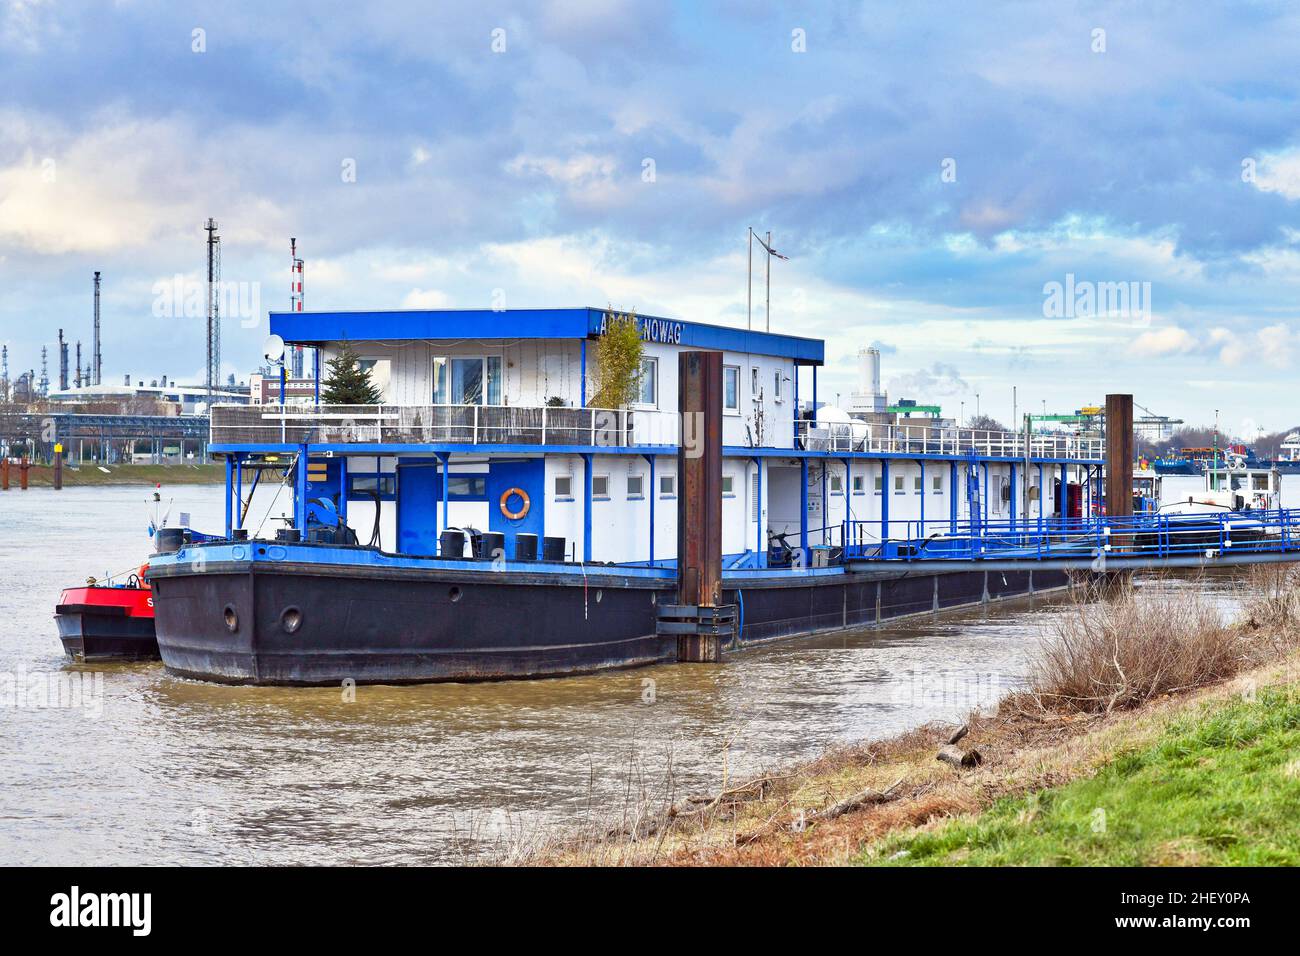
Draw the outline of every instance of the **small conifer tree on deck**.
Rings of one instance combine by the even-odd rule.
[[[376,405],[382,402],[381,393],[371,379],[369,370],[361,367],[359,355],[350,343],[345,341],[341,345],[338,355],[327,362],[328,376],[321,397],[321,403],[329,405]]]

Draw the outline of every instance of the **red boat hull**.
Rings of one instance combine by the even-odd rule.
[[[64,590],[54,612],[61,641],[68,657],[76,661],[136,660],[159,659],[159,653],[155,635],[152,591],[148,588],[132,587],[81,587]]]

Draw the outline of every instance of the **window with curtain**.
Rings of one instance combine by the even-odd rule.
[[[502,401],[502,360],[500,356],[447,357],[440,356],[433,358],[433,403],[443,405],[499,405]]]

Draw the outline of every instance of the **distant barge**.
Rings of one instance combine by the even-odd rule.
[[[64,590],[55,609],[55,619],[65,654],[74,661],[87,662],[114,660],[157,660],[160,655],[155,633],[153,598],[152,591],[142,581],[118,586],[92,585]]]
[[[861,559],[943,547],[944,539],[1008,521],[1047,532],[1056,524],[1089,516],[1103,453],[1098,441],[1060,433],[1034,436],[964,429],[941,419],[854,418],[817,402],[817,371],[825,359],[822,341],[656,318],[635,318],[645,344],[638,402],[614,411],[589,407],[589,351],[612,321],[602,309],[271,314],[272,330],[291,343],[322,349],[321,366],[348,340],[383,391],[385,404],[368,406],[285,405],[213,407],[210,450],[227,461],[226,527],[221,540],[187,545],[151,559],[159,651],[170,672],[205,680],[258,684],[402,683],[558,676],[679,659],[684,635],[708,634],[727,645],[831,630],[1062,587],[1064,571],[915,571],[884,561],[864,567]],[[270,540],[249,538],[242,522],[257,487],[291,490],[293,521]],[[682,354],[711,356],[708,414],[689,410]],[[702,599],[685,602],[682,589],[700,584]],[[713,539],[702,563],[692,548]]]

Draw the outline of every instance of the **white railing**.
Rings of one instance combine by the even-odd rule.
[[[817,451],[848,452],[881,452],[946,455],[963,455],[973,453],[977,455],[1023,458],[1025,454],[1025,439],[1022,433],[926,425],[870,423],[856,420],[850,422],[820,423],[799,420],[796,424],[796,444],[801,449]],[[1103,461],[1105,456],[1105,441],[1099,438],[1057,433],[1031,434],[1030,451],[1032,457]]]
[[[540,406],[535,407],[460,405],[395,406],[281,405],[219,405],[211,408],[211,444],[323,444],[334,443],[506,445],[510,444],[615,447],[651,445],[676,446],[681,435],[676,414],[649,410],[618,410]]]

